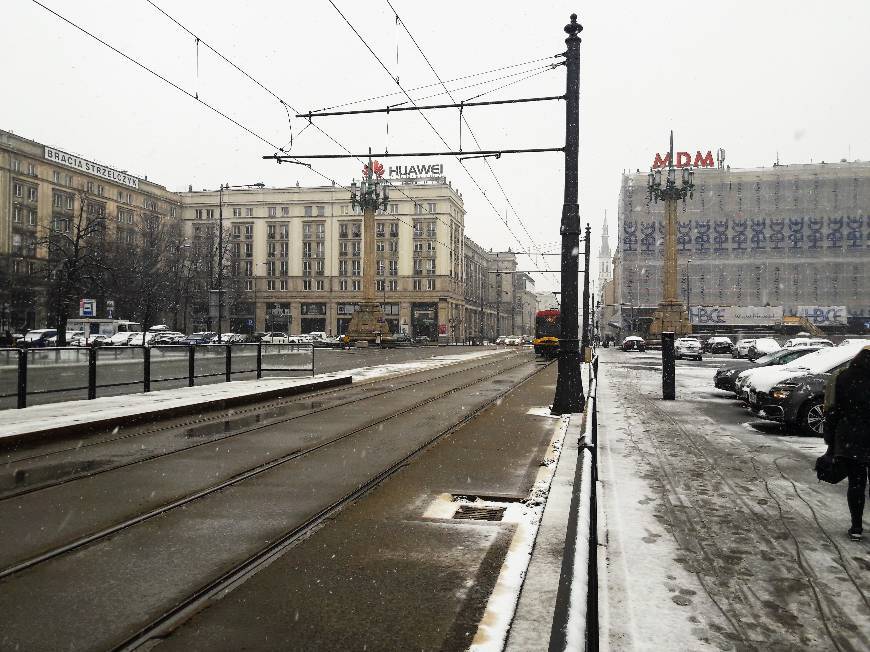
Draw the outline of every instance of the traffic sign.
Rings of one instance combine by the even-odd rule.
[[[79,317],[96,317],[96,299],[80,299],[80,306]]]

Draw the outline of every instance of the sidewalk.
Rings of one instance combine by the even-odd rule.
[[[97,429],[112,428],[144,421],[185,415],[205,410],[215,410],[253,402],[308,392],[351,383],[369,382],[437,368],[500,353],[500,350],[452,354],[404,363],[365,367],[301,378],[282,377],[224,383],[99,398],[37,405],[17,410],[11,409],[2,411],[3,428],[0,434],[0,443],[7,444],[23,438],[32,439],[62,435],[71,436]]]
[[[602,355],[599,380],[599,470],[602,489],[599,501],[606,516],[606,562],[599,565],[600,650],[678,650],[853,650],[870,648],[870,558],[867,543],[849,542],[844,535],[848,520],[843,487],[817,483],[811,464],[824,446],[818,440],[763,433],[712,418],[706,413],[717,399],[708,390],[712,369],[686,367],[678,376],[677,401],[661,401],[660,375],[616,356]]]

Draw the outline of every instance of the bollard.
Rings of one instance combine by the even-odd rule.
[[[262,342],[258,342],[257,345],[256,370],[256,378],[261,380],[262,376]]]
[[[143,347],[143,392],[150,392],[151,386],[151,378],[150,351],[150,347]]]
[[[226,382],[230,382],[232,373],[231,350],[231,345],[227,343],[225,353],[225,378]]]
[[[675,400],[675,367],[674,338],[675,336],[673,332],[664,332],[661,334],[662,356],[662,392],[664,400]]]
[[[18,364],[18,369],[17,408],[22,409],[26,407],[27,381],[27,358],[28,352],[26,348],[22,347],[19,351]]]
[[[189,387],[194,387],[195,363],[195,344],[189,344],[188,367],[188,382]]]
[[[88,399],[92,400],[96,398],[96,373],[97,351],[96,347],[92,346],[88,350]]]

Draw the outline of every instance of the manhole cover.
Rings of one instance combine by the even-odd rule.
[[[464,520],[497,521],[501,521],[506,507],[480,507],[469,505],[462,505],[456,510],[453,519]]]

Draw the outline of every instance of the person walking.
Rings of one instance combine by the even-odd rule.
[[[862,518],[868,487],[868,476],[870,472],[870,346],[864,346],[847,367],[832,377],[826,388],[824,438],[829,447],[833,449],[834,458],[844,463],[848,472],[847,501],[851,517],[851,526],[847,533],[851,539],[857,541],[862,539],[863,529]]]

